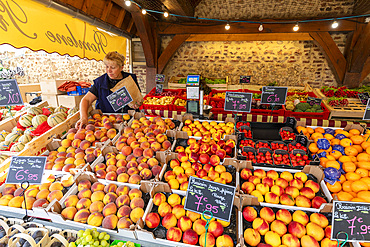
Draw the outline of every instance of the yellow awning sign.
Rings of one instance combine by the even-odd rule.
[[[105,54],[111,51],[116,51],[126,56],[126,49],[127,39],[123,37],[109,34],[98,29],[98,28],[78,19],[54,9],[50,8],[31,0],[0,0],[0,44],[9,44],[17,48],[27,47],[34,51],[43,50],[49,53],[57,52],[61,55],[77,56],[81,58],[85,58],[99,60],[103,60]]]

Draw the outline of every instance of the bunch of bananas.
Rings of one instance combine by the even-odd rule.
[[[168,105],[172,103],[175,97],[171,96],[163,96],[165,97],[158,98],[152,97],[148,97],[144,100],[144,104],[155,105]]]

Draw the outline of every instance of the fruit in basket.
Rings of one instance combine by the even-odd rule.
[[[188,136],[196,136],[200,137],[207,136],[211,136],[218,139],[223,138],[225,134],[226,135],[232,134],[234,131],[234,125],[232,122],[224,123],[218,123],[214,121],[210,123],[206,121],[202,122],[198,121],[197,120],[193,122],[191,120],[187,120],[184,122],[184,126],[181,130],[187,132]]]
[[[152,97],[148,97],[144,100],[143,104],[154,105],[167,105],[172,104],[173,101],[175,97],[167,96],[163,96],[165,97],[158,97],[160,98]]]
[[[187,107],[186,106],[186,100],[184,100],[179,98],[175,100],[174,105],[179,106]]]

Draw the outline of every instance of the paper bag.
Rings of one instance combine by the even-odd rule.
[[[142,95],[140,91],[135,82],[131,76],[128,76],[117,83],[111,90],[113,92],[115,92],[124,86],[125,86],[130,95],[133,100],[133,102],[129,103],[130,108],[131,107],[135,105],[138,107],[141,106],[144,100]]]

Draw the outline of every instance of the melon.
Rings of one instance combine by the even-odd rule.
[[[63,106],[60,106],[54,110],[54,113],[61,112],[66,113],[68,110],[68,108]]]
[[[0,155],[0,163],[4,162],[8,157],[9,159],[9,156],[5,155]]]
[[[31,141],[32,140],[32,136],[29,134],[25,134],[23,135],[19,138],[18,142],[24,143],[25,144]]]
[[[21,116],[18,121],[20,125],[24,127],[28,127],[32,125],[32,118],[35,117],[31,114],[26,114],[22,116]]]
[[[30,134],[31,136],[31,132],[35,130],[37,128],[33,127],[31,127],[27,128],[24,132],[24,134]]]
[[[62,123],[66,118],[65,113],[58,112],[53,114],[48,117],[47,122],[50,127],[53,127],[60,123]]]
[[[78,113],[78,109],[79,108],[75,107],[68,110],[68,116],[75,114],[77,111]]]
[[[38,126],[44,122],[47,121],[47,116],[40,114],[38,115],[37,115],[32,119],[32,123],[33,127],[37,128],[37,126]]]
[[[54,113],[55,108],[51,106],[46,106],[48,107],[43,107],[45,108],[51,112],[51,114]]]
[[[1,142],[0,145],[0,150],[5,151],[3,150],[7,150],[9,146],[3,142]]]
[[[18,152],[24,149],[25,145],[26,144],[19,142],[15,142],[17,143],[14,143],[12,147],[10,149],[11,152]]]
[[[6,136],[10,133],[4,130],[3,129],[0,133],[0,141],[4,141]]]
[[[8,134],[5,138],[5,142],[10,142],[10,143],[18,141],[18,140],[20,137],[21,136],[17,133],[12,133]]]
[[[27,111],[28,114],[36,115],[41,114],[43,113],[42,108],[38,107],[37,107],[33,106],[35,107],[30,107]]]

